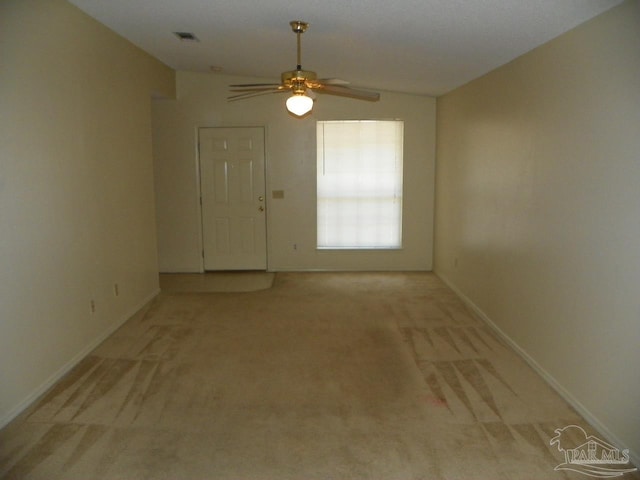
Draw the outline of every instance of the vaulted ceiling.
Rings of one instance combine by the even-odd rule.
[[[427,95],[440,95],[466,83],[540,45],[618,4],[620,0],[301,0],[293,3],[289,0],[70,0],[73,4],[174,69],[267,78],[279,81],[279,73],[296,67],[296,39],[289,25],[290,20],[302,20],[310,23],[309,29],[302,37],[302,68],[316,71],[320,77],[344,79],[359,87]],[[192,32],[199,42],[181,41],[172,32]]]

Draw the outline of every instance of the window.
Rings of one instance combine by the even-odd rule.
[[[351,249],[400,248],[402,244],[402,193],[403,171],[403,121],[319,121],[317,127],[317,248],[338,249]]]

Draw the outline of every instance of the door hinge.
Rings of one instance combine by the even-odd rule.
[[[205,253],[203,249],[201,253],[202,254],[202,258],[206,257],[205,256]]]
[[[201,207],[203,203],[202,201],[202,197],[199,198],[200,202]]]

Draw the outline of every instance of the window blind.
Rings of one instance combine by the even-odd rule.
[[[403,173],[403,121],[319,121],[317,127],[317,248],[400,248],[402,244],[402,195]]]

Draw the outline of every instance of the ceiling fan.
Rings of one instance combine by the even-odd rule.
[[[337,79],[318,79],[315,72],[301,69],[301,34],[307,30],[309,24],[299,20],[289,22],[297,38],[297,65],[295,70],[283,72],[281,76],[281,84],[274,83],[242,84],[230,85],[232,92],[242,92],[228,97],[229,102],[272,93],[292,92],[293,94],[286,102],[287,109],[292,113],[298,116],[302,116],[309,112],[313,106],[312,92],[316,92],[342,96],[369,101],[379,101],[380,93],[353,89],[347,86],[349,82]]]

